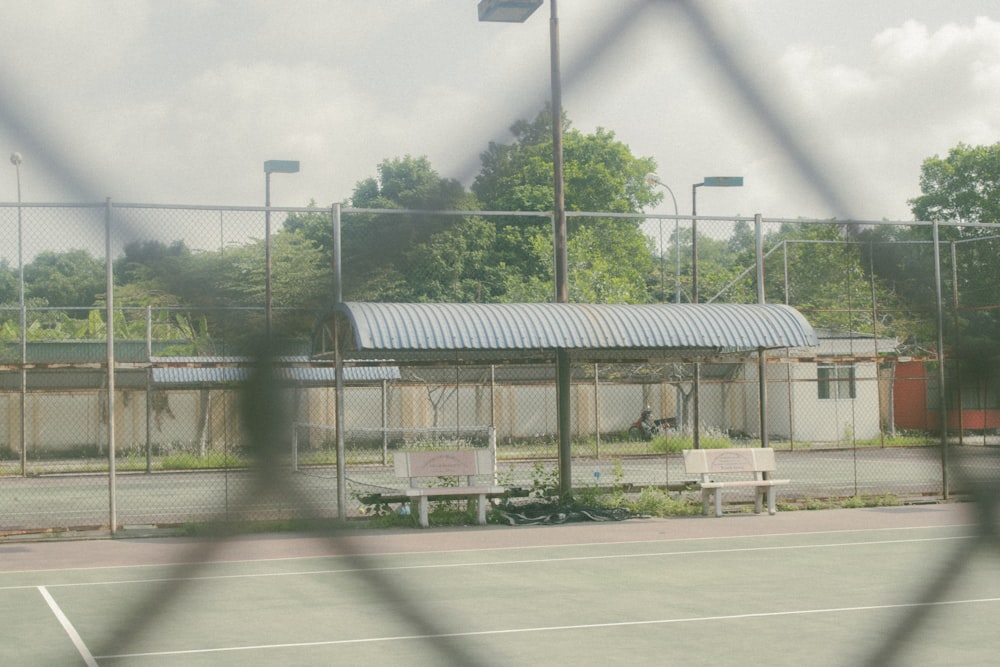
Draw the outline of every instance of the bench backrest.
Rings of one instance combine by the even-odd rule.
[[[394,452],[394,466],[396,476],[410,478],[460,476],[493,475],[494,469],[492,452],[488,449],[476,448],[454,450],[429,450],[407,451],[403,450]]]
[[[743,472],[752,473],[777,471],[773,448],[746,448],[744,449],[709,449],[683,450],[686,471],[690,474],[700,474],[739,473]]]

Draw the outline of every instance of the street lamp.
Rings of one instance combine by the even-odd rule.
[[[271,264],[270,185],[270,178],[272,173],[298,173],[300,165],[299,161],[285,160],[268,160],[264,162],[265,182],[265,305],[266,335],[269,343],[271,342],[272,330],[272,280],[271,276],[272,270]]]
[[[649,186],[657,185],[661,186],[667,190],[670,195],[673,202],[675,213],[675,241],[674,239],[676,266],[675,280],[676,304],[681,302],[680,270],[679,223],[679,214],[676,199],[670,187],[662,181],[658,175],[654,173],[648,173],[645,177],[645,181]],[[660,255],[661,291],[664,291],[664,287],[663,242],[662,219],[659,219]]]
[[[479,20],[490,22],[524,22],[538,8],[542,5],[542,0],[481,0],[478,5]]]
[[[743,177],[705,177],[701,183],[692,184],[692,303],[699,303],[698,278],[697,233],[697,217],[696,196],[698,187],[743,187]],[[697,450],[700,446],[700,364],[695,361],[693,371],[693,384],[692,388],[693,394],[693,447]]]
[[[24,282],[22,205],[20,169],[23,159],[19,152],[13,152],[10,157],[10,162],[14,165],[16,173],[17,191],[18,265],[18,291],[19,313],[20,343],[20,435],[22,476],[26,474],[26,428],[27,424],[26,415],[27,371],[26,334],[26,308]]]
[[[692,184],[692,302],[697,304],[699,300],[698,281],[697,233],[697,217],[696,196],[698,187],[743,187],[743,177],[705,177],[701,183]]]
[[[563,139],[558,14],[556,0],[548,0],[551,9],[550,26],[550,72],[553,151],[554,216],[553,225],[555,302],[568,303],[568,275],[567,232],[564,196]],[[572,488],[570,414],[570,381],[569,352],[560,348],[557,352],[557,378],[556,389],[559,454],[560,495],[564,498],[571,496]],[[480,0],[478,7],[480,21],[524,22],[542,4],[542,0]]]
[[[568,303],[568,267],[564,194],[563,141],[559,38],[557,4],[556,0],[550,0],[551,15],[550,22],[550,69],[553,152],[554,212],[554,272],[555,302]],[[478,4],[479,20],[489,22],[525,22],[536,9],[542,5],[542,0],[481,0]]]

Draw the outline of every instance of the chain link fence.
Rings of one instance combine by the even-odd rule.
[[[313,357],[335,293],[332,212],[320,209],[271,209],[275,233],[263,239],[266,209],[120,205],[110,201],[93,206],[0,205],[6,245],[4,283],[2,402],[7,419],[0,443],[4,532],[174,524],[241,517],[267,519],[358,514],[368,496],[401,488],[392,471],[392,449],[415,440],[400,433],[492,426],[497,430],[498,474],[509,487],[536,488],[558,473],[556,385],[552,366],[523,364],[348,366],[343,396],[349,470],[341,496],[335,469],[336,382],[333,364]],[[820,347],[769,353],[762,367],[756,356],[721,360],[665,359],[660,363],[578,363],[571,370],[572,486],[683,489],[688,481],[679,452],[693,446],[772,446],[779,451],[779,469],[794,482],[781,490],[786,503],[892,494],[908,501],[970,493],[966,480],[996,478],[997,394],[974,355],[989,355],[995,292],[975,270],[998,248],[981,226],[950,225],[935,255],[930,224],[769,221],[759,217],[742,219],[698,218],[701,302],[781,301],[802,311],[817,330]],[[485,211],[423,213],[345,209],[343,293],[363,296],[395,281],[438,285],[448,296],[474,298],[495,289],[474,262],[453,261],[437,267],[414,258],[381,264],[364,252],[385,237],[357,239],[359,228],[396,238],[415,224],[449,229],[499,218]],[[301,487],[295,504],[283,499],[245,503],[254,458],[239,397],[253,371],[255,336],[270,318],[275,332],[276,381],[295,425],[278,434],[279,468]],[[693,300],[691,218],[607,215],[619,224],[674,227],[670,239],[649,238],[656,251],[649,292],[664,302]],[[603,219],[587,213],[569,215],[576,234]],[[761,431],[760,369],[766,371],[766,431]],[[328,236],[311,242],[303,239],[303,219]],[[271,244],[272,275],[261,260]],[[404,241],[389,256],[420,244]],[[383,227],[359,224],[379,218]]]
[[[399,367],[379,375],[357,367],[345,383],[343,414],[348,441],[348,478],[337,480],[329,432],[338,414],[329,365],[312,361],[320,319],[336,299],[325,239],[284,232],[289,218],[326,214],[316,209],[271,209],[273,235],[267,236],[265,208],[122,205],[110,201],[92,204],[0,203],[0,408],[0,530],[3,534],[218,520],[329,516],[357,508],[364,493],[399,487],[389,468],[392,448],[443,429],[468,444],[462,429],[493,424],[497,430],[497,474],[512,484],[547,483],[556,464],[553,369],[515,366]],[[967,495],[980,502],[980,535],[947,560],[868,664],[887,665],[980,550],[996,547],[998,401],[996,383],[997,238],[988,225],[700,218],[673,216],[646,216],[642,224],[655,251],[645,279],[650,301],[781,302],[799,309],[822,335],[820,348],[772,355],[764,362],[700,363],[700,390],[693,391],[694,361],[641,366],[580,364],[572,369],[573,485],[666,486],[684,483],[678,455],[691,441],[696,401],[702,445],[769,442],[777,451],[785,498],[834,498],[883,493],[919,498]],[[461,215],[464,233],[450,236],[447,253],[420,255],[399,225],[365,241],[351,236],[363,226],[345,222],[344,299],[373,299],[407,292],[425,300],[490,301],[502,292],[514,300],[537,299],[540,275],[552,275],[542,248],[533,275],[512,286],[481,262],[473,241],[491,215]],[[740,65],[739,55],[695,3],[647,3],[680,9],[726,82],[824,200],[846,211],[836,187]],[[82,177],[11,107],[0,113],[7,124],[20,130],[68,188],[95,198]],[[187,589],[172,581],[140,603],[114,641],[122,649]],[[582,77],[631,23],[625,10],[565,72],[567,80]],[[584,278],[570,300],[600,302],[619,298],[611,286]],[[676,420],[665,432],[636,437],[628,432],[648,405],[653,417]],[[359,568],[358,573],[410,619],[416,602],[393,597],[392,586]],[[570,216],[570,233],[602,244],[591,218]],[[761,368],[767,377],[767,429],[757,419]],[[183,570],[190,575],[214,547],[206,545]],[[350,485],[350,508],[338,507],[340,482]],[[422,213],[419,221],[449,227],[449,217]],[[593,269],[570,258],[571,277]],[[401,212],[355,211],[355,216],[401,216]],[[261,342],[265,327],[275,333],[273,347]],[[397,261],[376,263],[393,250]],[[455,651],[454,664],[471,664]]]

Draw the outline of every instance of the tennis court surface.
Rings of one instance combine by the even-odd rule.
[[[649,519],[545,526],[346,531],[332,535],[274,534],[225,539],[165,538],[0,543],[0,623],[4,629],[0,663],[7,665],[599,665],[615,664],[728,665],[996,665],[1000,619],[1000,552],[977,525],[979,506],[969,503],[698,518]]]

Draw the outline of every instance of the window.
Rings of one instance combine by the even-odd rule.
[[[854,364],[819,364],[818,369],[818,399],[856,399],[856,376]]]

